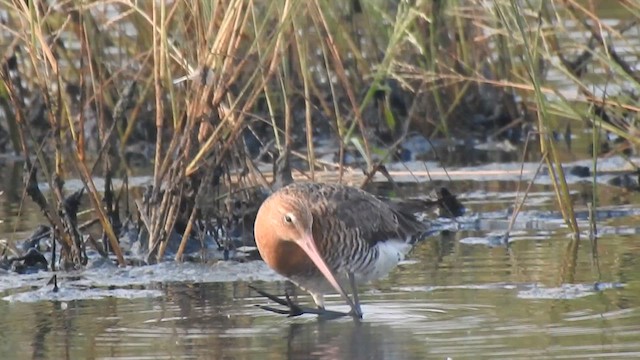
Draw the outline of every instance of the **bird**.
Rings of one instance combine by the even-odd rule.
[[[345,299],[351,310],[347,315],[362,319],[362,312],[356,286],[386,276],[410,251],[416,242],[428,229],[427,224],[418,220],[413,213],[403,210],[400,204],[382,200],[363,190],[345,185],[308,182],[291,183],[272,193],[259,207],[254,226],[254,235],[259,253],[268,266],[310,294],[317,307],[316,311],[300,311],[296,313],[336,314],[325,309],[324,295],[336,291]],[[287,302],[275,300],[284,305],[292,305],[287,295]],[[261,291],[260,293],[272,299],[278,299]],[[353,298],[345,291],[348,286],[351,290]],[[262,307],[274,311],[272,307]]]

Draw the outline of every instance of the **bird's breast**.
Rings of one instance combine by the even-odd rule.
[[[312,275],[318,272],[315,265],[302,249],[296,244],[290,241],[276,241],[268,248],[261,251],[262,256],[265,262],[273,269],[280,274],[286,277],[291,278],[296,275],[304,276],[308,275]]]

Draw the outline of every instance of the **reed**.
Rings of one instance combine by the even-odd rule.
[[[119,247],[120,226],[114,220],[114,208],[107,209],[94,179],[100,175],[129,177],[140,171],[129,158],[146,153],[153,177],[152,184],[144,193],[133,189],[138,213],[147,242],[147,262],[161,261],[178,222],[188,234],[203,233],[197,223],[205,219],[207,210],[219,218],[231,218],[227,210],[234,196],[251,201],[254,188],[269,186],[256,159],[274,159],[290,151],[305,162],[309,177],[328,166],[316,153],[317,136],[330,133],[336,144],[336,165],[342,179],[345,154],[350,151],[360,154],[367,180],[395,157],[395,151],[409,131],[417,131],[429,138],[470,136],[499,137],[524,126],[533,126],[557,195],[557,204],[573,234],[579,234],[571,197],[563,174],[562,157],[551,134],[558,129],[591,127],[595,151],[601,132],[613,133],[633,145],[639,144],[636,97],[639,80],[622,49],[636,47],[626,36],[638,17],[640,5],[624,0],[617,5],[628,14],[617,26],[603,21],[594,2],[542,0],[534,3],[505,0],[481,3],[465,1],[433,2],[328,1],[180,0],[169,2],[96,1],[55,3],[0,0],[8,20],[0,26],[3,44],[0,100],[13,148],[26,158],[36,155],[36,167],[53,190],[43,204],[71,263],[81,264],[82,240],[71,238],[64,220],[55,210],[64,202],[63,180],[78,176],[84,183],[94,216],[100,220],[104,248],[109,248],[120,264],[127,262]],[[249,133],[257,134],[259,157],[245,142]],[[184,236],[176,259],[180,259],[190,236]],[[564,28],[573,22],[578,30]]]

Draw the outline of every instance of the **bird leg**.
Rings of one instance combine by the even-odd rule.
[[[294,317],[306,314],[313,314],[318,315],[318,317],[324,320],[329,320],[347,316],[351,316],[354,314],[329,310],[322,308],[313,308],[300,306],[291,300],[289,293],[285,290],[285,299],[282,299],[274,295],[273,295],[249,285],[249,287],[257,292],[261,295],[275,302],[289,308],[286,310],[264,305],[256,305],[258,308],[279,314],[286,315],[289,317]]]
[[[361,318],[362,318],[362,312],[359,300],[358,291],[355,276],[352,272],[348,272],[348,276],[353,296],[354,304],[354,308],[351,310],[355,312],[354,316]]]

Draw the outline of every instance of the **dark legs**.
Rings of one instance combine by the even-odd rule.
[[[353,273],[349,272],[348,275],[354,302],[354,309],[351,310],[356,313],[353,315],[359,318],[362,318],[362,313],[360,305],[357,286],[355,276]]]
[[[275,302],[288,308],[287,310],[275,308],[270,306],[262,305],[255,305],[262,309],[291,317],[299,316],[305,314],[313,314],[318,315],[319,318],[325,320],[329,320],[347,316],[352,316],[359,319],[362,315],[359,305],[356,300],[357,308],[356,314],[353,313],[355,309],[348,313],[329,310],[322,308],[317,308],[303,307],[293,302],[290,298],[289,294],[285,292],[285,300],[265,292],[250,285],[248,286],[257,292],[261,295]]]

